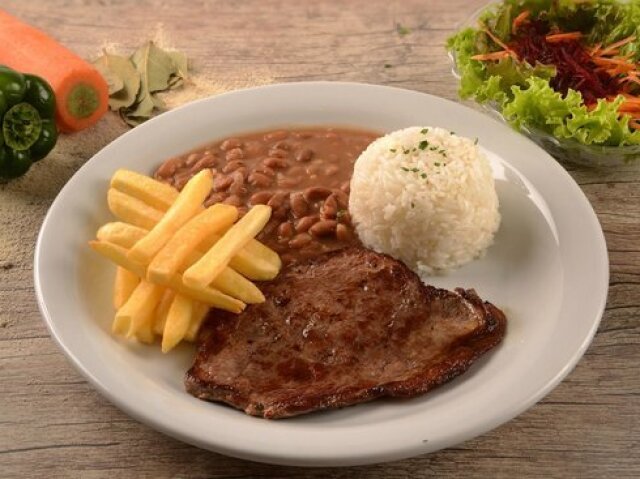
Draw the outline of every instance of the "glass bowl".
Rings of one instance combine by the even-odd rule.
[[[573,139],[557,138],[546,132],[523,126],[518,129],[559,161],[579,165],[591,167],[602,167],[626,165],[633,164],[640,169],[640,145],[618,146],[585,145]],[[465,21],[459,25],[457,31],[467,27],[477,27],[478,21],[482,13],[488,9],[500,4],[492,2],[477,10]],[[489,102],[483,103],[471,102],[493,117],[509,124],[501,112],[497,104]],[[452,63],[452,73],[459,81],[461,76],[458,69],[454,51],[449,51],[449,57]]]

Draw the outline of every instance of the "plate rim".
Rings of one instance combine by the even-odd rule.
[[[488,425],[459,437],[444,441],[435,449],[430,449],[426,444],[421,447],[402,447],[394,449],[384,457],[363,454],[337,458],[321,454],[311,457],[296,456],[286,452],[271,451],[267,455],[213,441],[203,442],[173,427],[167,427],[150,416],[135,408],[124,398],[108,389],[96,374],[86,368],[80,359],[65,343],[48,311],[42,289],[40,266],[44,237],[53,212],[60,199],[72,185],[74,177],[90,167],[98,155],[109,149],[113,144],[130,135],[138,134],[132,129],[109,143],[81,166],[60,190],[51,204],[39,230],[34,253],[34,286],[38,307],[51,336],[71,363],[90,383],[103,396],[128,415],[148,426],[181,441],[216,452],[243,459],[275,464],[302,466],[325,466],[360,465],[402,459],[448,447],[484,434],[514,418],[539,401],[561,382],[575,367],[591,343],[604,314],[608,295],[609,279],[609,260],[605,237],[593,207],[580,187],[564,168],[541,148],[524,136],[514,133],[537,149],[542,159],[569,183],[585,206],[591,222],[595,222],[599,252],[598,257],[602,262],[602,272],[599,305],[594,313],[595,317],[585,337],[568,362],[535,393]],[[221,97],[228,97],[261,90],[296,88],[369,88],[375,90],[385,90],[395,94],[411,94],[427,96],[432,100],[447,102],[456,108],[468,110],[470,114],[481,115],[489,122],[493,122],[501,128],[509,129],[493,119],[474,110],[461,103],[420,91],[369,83],[322,81],[302,81],[259,86],[231,91],[190,102],[146,122],[145,125],[153,125],[158,121],[166,121],[166,116]],[[144,126],[147,130],[153,126]]]

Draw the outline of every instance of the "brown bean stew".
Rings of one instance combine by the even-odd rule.
[[[181,189],[194,174],[206,168],[211,168],[215,174],[213,190],[206,201],[207,206],[220,202],[238,206],[242,216],[252,204],[267,204],[273,208],[272,218],[258,238],[280,254],[285,264],[358,243],[348,211],[349,186],[355,160],[366,147],[382,134],[370,131],[341,128],[319,127],[275,130],[231,137],[168,160],[158,168],[154,177]]]

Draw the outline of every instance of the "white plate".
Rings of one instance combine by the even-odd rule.
[[[276,85],[238,91],[198,101],[164,114],[123,135],[92,158],[71,179],[56,198],[42,226],[35,251],[35,285],[41,311],[52,334],[76,367],[111,401],[133,417],[173,437],[221,453],[258,461],[295,465],[353,465],[393,460],[438,450],[487,432],[527,409],[557,385],[582,356],[596,330],[605,304],[608,282],[608,257],[602,232],[592,208],[578,186],[554,160],[532,142],[490,118],[454,102],[412,91],[362,84],[316,82]],[[334,411],[275,421],[253,418],[226,406],[197,400],[183,391],[182,378],[191,361],[193,349],[187,346],[163,357],[158,348],[121,343],[108,333],[113,311],[109,300],[114,268],[86,247],[99,225],[109,220],[106,202],[108,179],[121,166],[150,174],[163,160],[220,137],[260,129],[303,124],[347,125],[389,131],[414,125],[440,126],[469,137],[477,137],[490,158],[496,176],[503,220],[495,242],[486,257],[444,277],[429,278],[430,282],[441,287],[469,286],[504,310],[510,320],[505,341],[462,376],[425,396],[410,400],[382,400]]]

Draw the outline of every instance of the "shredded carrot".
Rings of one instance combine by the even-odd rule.
[[[511,53],[512,55],[513,51],[495,35],[485,26],[483,24],[482,28],[482,32],[483,31],[498,45],[506,51]]]
[[[512,23],[512,33],[515,34],[520,26],[527,21],[527,20],[531,14],[532,13],[528,10],[523,10],[519,15],[515,17]]]
[[[635,120],[629,122],[629,126],[634,129],[639,130],[640,130],[640,122]]]
[[[490,53],[483,54],[479,54],[471,57],[472,60],[485,61],[495,60],[499,60],[510,56],[509,52],[502,50],[503,51],[498,51]]]
[[[616,54],[619,52],[619,47],[623,46],[633,41],[636,39],[635,35],[632,35],[624,39],[614,43],[610,45],[600,52],[601,55],[605,55]]]
[[[546,36],[545,40],[550,43],[557,43],[565,41],[576,40],[582,38],[582,33],[578,31],[574,32],[560,33],[551,34]]]

